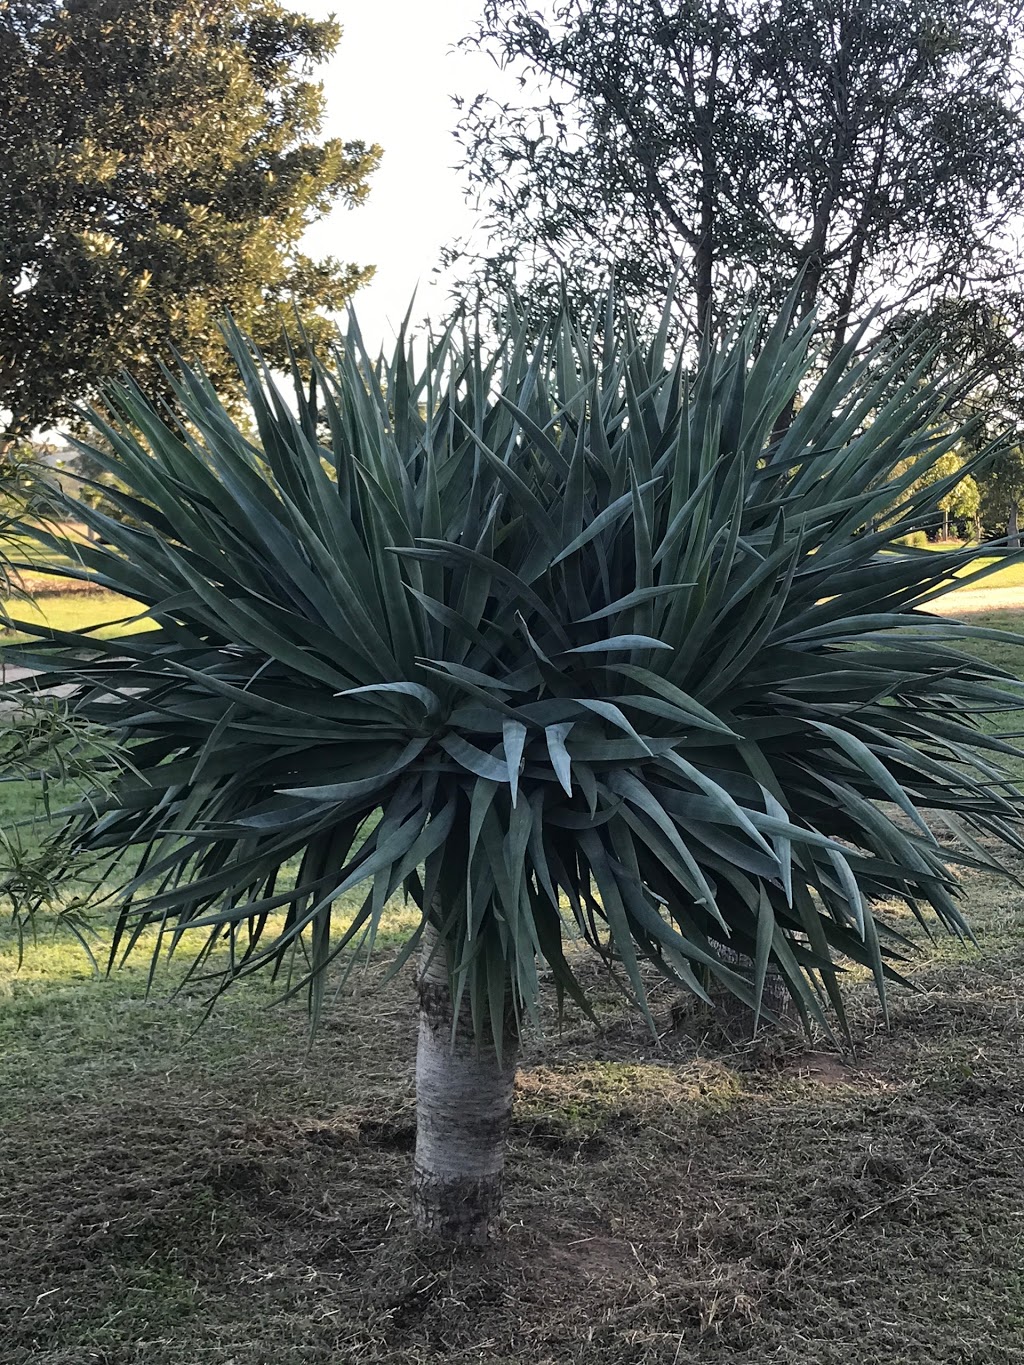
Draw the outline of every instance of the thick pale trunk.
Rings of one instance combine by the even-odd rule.
[[[418,1226],[452,1242],[477,1245],[486,1241],[500,1214],[506,1136],[511,1114],[518,1046],[514,1028],[506,1027],[500,1062],[488,1031],[478,1047],[466,1007],[462,1010],[452,1043],[452,1009],[448,965],[443,946],[435,953],[436,935],[429,929],[424,941],[419,980],[420,1010],[416,1077],[417,1127],[413,1195]]]
[[[1008,523],[1008,542],[1009,548],[1016,549],[1020,548],[1019,513],[1019,504],[1015,501],[1010,504]]]

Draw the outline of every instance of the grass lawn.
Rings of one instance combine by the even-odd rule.
[[[396,911],[390,938],[354,993],[333,1000],[311,1050],[300,1005],[272,1006],[267,984],[238,989],[197,1032],[204,1005],[197,989],[168,1000],[176,969],[161,972],[148,999],[144,957],[111,978],[93,976],[78,945],[45,923],[18,971],[14,935],[6,935],[0,972],[0,1357],[5,1365],[341,1365],[470,1365],[756,1365],[769,1361],[815,1365],[1024,1365],[1024,894],[1014,885],[974,876],[966,884],[980,949],[925,939],[911,970],[918,992],[894,991],[888,1031],[865,982],[851,983],[856,1056],[796,1037],[728,1038],[707,1014],[683,1011],[665,987],[656,994],[657,1043],[595,975],[603,1022],[597,1031],[573,1014],[526,1044],[509,1155],[506,1234],[490,1249],[457,1259],[423,1245],[407,1226],[416,1012],[409,975],[372,990],[409,923]],[[31,800],[26,787],[0,788],[0,809],[8,819]],[[1020,649],[999,656],[1024,672]]]
[[[104,636],[120,632],[124,628],[114,623],[137,614],[142,609],[139,605],[115,593],[94,590],[91,585],[44,573],[15,573],[28,596],[7,598],[3,604],[8,617],[36,625],[44,625],[61,630],[82,630],[98,627],[97,635]],[[0,552],[15,564],[23,557],[35,564],[56,563],[62,558],[55,551],[18,537],[0,537]],[[0,645],[27,638],[22,634],[0,627]],[[145,623],[140,622],[131,629],[145,629]],[[81,539],[72,529],[69,533],[72,539]]]
[[[991,588],[1015,588],[1024,587],[1024,563],[1013,563],[992,573],[974,585],[976,590]],[[996,561],[991,557],[980,557],[964,570],[960,576],[965,576]]]
[[[1010,564],[979,581],[976,588],[1013,588],[1024,587],[1024,561]],[[966,576],[996,561],[996,556],[979,556],[958,573],[960,577]],[[953,541],[947,542],[928,542],[924,548],[938,552],[946,549],[961,548],[961,543]]]
[[[127,627],[121,623],[127,618],[134,618],[142,609],[139,605],[115,593],[74,591],[40,596],[32,600],[8,599],[5,604],[9,616],[14,620],[61,630],[86,630],[98,627],[96,634],[101,637],[124,633]],[[29,638],[24,632],[0,628],[0,646]],[[146,629],[146,621],[133,621],[130,630]]]

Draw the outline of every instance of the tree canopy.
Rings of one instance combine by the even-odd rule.
[[[271,360],[282,359],[284,326],[320,331],[319,310],[339,310],[372,270],[333,259],[314,260],[300,249],[303,233],[338,201],[353,206],[364,200],[380,148],[322,136],[324,97],[314,69],[333,52],[341,33],[334,21],[317,22],[269,0],[70,0],[8,0],[0,9],[0,222],[0,441],[67,417],[73,405],[126,366],[151,393],[162,387],[158,365],[172,344],[201,362],[226,397],[239,388],[217,325],[228,311],[258,339]]]
[[[620,288],[637,299],[662,292],[680,262],[693,285],[691,322],[715,326],[747,289],[774,299],[803,271],[802,309],[819,308],[835,353],[848,331],[848,320],[870,304],[1005,288],[1018,278],[1014,219],[1024,200],[1024,137],[1018,59],[1022,9],[1016,0],[954,0],[941,7],[922,0],[719,0],[700,5],[672,0],[558,0],[537,13],[534,0],[491,0],[470,39],[518,77],[520,96],[508,100],[484,93],[465,104],[457,131],[472,192],[478,195],[491,237],[469,274],[488,289],[537,274],[585,286],[614,260]]]

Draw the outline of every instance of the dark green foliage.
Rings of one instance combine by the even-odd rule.
[[[391,362],[370,363],[354,330],[316,369],[315,399],[297,382],[297,417],[243,337],[231,336],[262,444],[248,442],[198,372],[185,371],[176,395],[189,427],[165,419],[134,387],[112,390],[110,421],[96,420],[114,454],[93,453],[130,491],[115,496],[135,527],[69,502],[106,543],[75,546],[80,576],[146,603],[158,628],[113,640],[34,629],[39,643],[7,654],[44,670],[39,685],[69,685],[71,714],[112,727],[138,768],[77,813],[74,839],[98,850],[141,852],[114,951],[127,947],[137,926],[163,923],[170,944],[189,926],[233,950],[228,978],[296,958],[316,1007],[328,962],[362,939],[371,945],[390,897],[403,890],[441,930],[480,1029],[499,1017],[508,991],[519,1014],[534,1011],[542,960],[563,992],[581,994],[563,944],[574,929],[598,949],[642,1005],[641,956],[699,996],[708,972],[758,1009],[769,965],[780,971],[807,1020],[842,1007],[834,958],[867,965],[881,990],[905,941],[877,910],[893,900],[964,935],[951,859],[990,866],[978,833],[1024,847],[1012,824],[1021,799],[998,765],[1015,748],[978,724],[982,715],[1020,706],[1020,686],[1008,673],[957,649],[964,636],[993,634],[924,614],[975,552],[926,553],[898,542],[929,523],[955,478],[921,484],[922,461],[940,460],[959,438],[943,418],[957,393],[909,381],[894,396],[877,356],[854,361],[855,336],[823,376],[808,381],[810,320],[791,331],[784,315],[754,356],[757,317],[689,373],[609,308],[581,318],[552,317],[541,333],[513,317],[494,346],[448,331],[417,366],[403,334]],[[366,899],[347,932],[332,930],[332,902],[361,885]],[[956,853],[935,841],[924,811],[964,832]],[[746,977],[718,957],[724,941],[754,964]],[[781,439],[771,434],[800,387],[804,401]]]
[[[216,321],[229,309],[269,352],[284,359],[280,339],[296,308],[311,330],[324,326],[317,310],[342,308],[369,270],[330,259],[315,262],[299,248],[304,231],[338,202],[358,204],[381,149],[322,137],[324,98],[311,73],[333,52],[341,33],[334,22],[317,22],[268,0],[79,0],[60,6],[49,0],[12,0],[0,9],[0,340],[0,443],[69,416],[77,403],[126,366],[154,393],[171,343],[204,362],[225,398],[238,391]]]
[[[993,461],[984,480],[982,510],[987,525],[1000,535],[1007,534],[1015,549],[1019,538],[1021,505],[1024,500],[1024,446],[1013,444],[1002,449],[997,459]]]
[[[992,433],[1001,432],[1006,437],[999,452],[972,483],[968,481],[948,497],[942,510],[966,529],[980,518],[989,537],[1009,535],[1011,546],[1019,530],[1020,501],[1024,495],[1024,472],[1020,448],[1024,414],[1024,359],[1017,316],[1018,299],[1001,298],[995,290],[991,297],[942,299],[925,308],[905,310],[890,320],[884,329],[890,345],[902,347],[906,356],[905,372],[893,382],[903,382],[918,366],[923,377],[934,379],[952,370],[972,373],[976,382],[965,386],[952,417],[973,428],[957,455],[968,457],[990,442]]]

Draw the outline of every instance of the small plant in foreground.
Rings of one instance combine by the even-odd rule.
[[[805,1023],[844,1019],[837,958],[869,967],[882,998],[907,942],[872,906],[893,898],[964,936],[952,863],[995,865],[978,834],[1024,847],[1013,825],[1021,799],[997,764],[1014,746],[984,729],[985,714],[1021,705],[1011,676],[956,649],[963,637],[990,633],[927,614],[976,551],[919,552],[899,540],[933,522],[950,480],[911,487],[959,438],[943,417],[955,394],[911,380],[893,389],[902,357],[856,359],[856,336],[818,379],[811,379],[810,325],[779,321],[758,350],[756,318],[689,372],[659,336],[644,345],[610,305],[588,317],[553,316],[538,333],[513,317],[493,345],[450,329],[417,366],[403,334],[391,361],[370,362],[354,325],[289,406],[244,338],[230,338],[259,432],[258,446],[239,429],[200,374],[185,368],[178,383],[181,423],[125,384],[94,421],[113,453],[90,452],[117,479],[124,522],[70,499],[67,517],[89,525],[101,542],[75,545],[65,572],[147,604],[154,629],[110,638],[24,626],[37,640],[6,655],[42,671],[29,687],[65,687],[70,714],[108,729],[128,748],[132,767],[71,814],[76,844],[131,855],[112,961],[150,924],[170,947],[201,934],[200,964],[216,944],[229,947],[224,982],[295,958],[315,1012],[332,961],[374,939],[390,898],[404,891],[422,917],[398,964],[419,952],[420,1019],[415,1203],[420,1223],[461,1241],[483,1238],[497,1216],[519,1033],[538,1009],[538,964],[547,963],[558,992],[589,1008],[565,941],[582,935],[646,1012],[641,958],[702,999],[708,973],[759,1013],[769,968],[778,971]],[[362,907],[342,933],[331,915],[337,898],[363,887]],[[963,834],[955,850],[935,839],[926,811]]]

